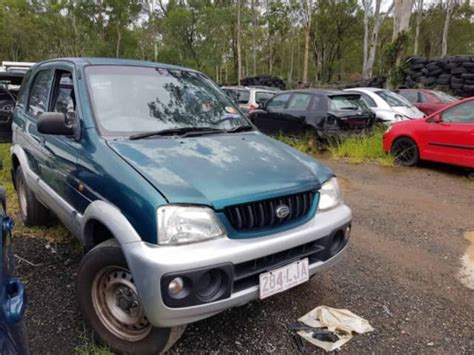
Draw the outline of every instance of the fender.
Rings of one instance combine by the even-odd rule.
[[[91,225],[89,221],[98,221],[108,228],[109,230],[121,246],[131,243],[138,242],[142,242],[142,240],[128,220],[116,206],[101,200],[96,200],[87,207],[84,214],[81,218],[81,233],[83,241],[86,245],[90,242],[90,237],[91,233],[89,229]]]

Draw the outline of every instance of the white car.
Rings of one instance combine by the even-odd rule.
[[[244,112],[249,113],[256,109],[259,105],[264,103],[275,95],[279,90],[273,90],[260,87],[229,86],[226,86],[221,89],[234,100]]]
[[[400,121],[412,119],[422,118],[426,115],[422,112],[401,95],[389,90],[377,88],[368,87],[366,88],[354,88],[344,90],[359,93],[368,106],[373,110],[377,117],[378,121],[380,121],[389,124]]]

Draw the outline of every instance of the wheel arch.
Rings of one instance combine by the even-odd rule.
[[[105,201],[98,200],[91,203],[87,208],[81,220],[81,234],[85,248],[89,249],[106,240],[113,238],[122,246],[125,244],[143,241],[128,220],[117,207]]]

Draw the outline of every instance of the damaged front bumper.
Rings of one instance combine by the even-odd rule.
[[[244,239],[232,239],[227,237],[188,245],[162,247],[141,242],[134,242],[122,247],[131,271],[148,319],[155,327],[170,327],[194,322],[211,316],[230,308],[245,304],[259,297],[258,274],[269,271],[303,258],[308,258],[310,275],[327,268],[339,260],[347,244],[351,220],[351,211],[347,206],[342,205],[328,211],[319,212],[308,222],[291,230],[264,237]],[[180,294],[174,295],[170,293],[169,283],[179,277],[184,285]],[[335,247],[337,237],[340,243]]]

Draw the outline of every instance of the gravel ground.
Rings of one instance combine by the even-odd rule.
[[[288,324],[318,305],[346,308],[367,319],[376,330],[372,333],[355,337],[341,349],[343,353],[457,353],[474,353],[474,290],[467,287],[470,275],[464,275],[464,283],[460,282],[461,257],[466,254],[464,261],[474,260],[474,245],[469,249],[469,242],[463,236],[474,229],[474,183],[463,170],[453,170],[431,165],[417,168],[385,168],[369,165],[353,165],[330,161],[326,161],[340,177],[346,203],[352,207],[354,216],[352,238],[350,245],[341,263],[330,270],[316,276],[308,283],[263,301],[256,301],[189,326],[183,337],[173,348],[173,352],[188,353],[192,352],[255,353],[269,352],[282,353],[295,352],[291,333],[287,329]],[[18,273],[27,283],[28,298],[27,323],[32,354],[71,354],[80,346],[89,333],[84,327],[77,309],[74,288],[74,279],[82,251],[76,243],[51,245],[44,239],[17,236],[16,241],[16,253],[37,266],[19,260]]]

